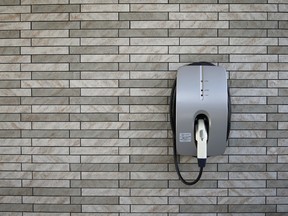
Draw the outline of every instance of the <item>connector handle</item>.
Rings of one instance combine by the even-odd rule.
[[[199,119],[196,124],[196,133],[197,149],[197,155],[198,163],[199,167],[204,167],[206,163],[207,156],[207,152],[208,134],[205,125],[204,121],[203,119]]]

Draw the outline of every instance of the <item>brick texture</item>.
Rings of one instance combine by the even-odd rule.
[[[177,216],[231,216],[279,216],[288,214],[288,98],[288,44],[287,15],[288,1],[281,0],[0,0],[0,215],[45,216],[141,216]],[[228,69],[232,106],[232,119],[230,139],[224,155],[209,158],[200,182],[192,187],[185,186],[178,180],[173,163],[171,131],[168,112],[170,91],[178,67],[196,61],[209,61]],[[181,169],[185,178],[195,178],[198,170],[195,158],[181,157]]]

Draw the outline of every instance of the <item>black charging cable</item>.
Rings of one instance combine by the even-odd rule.
[[[194,181],[190,182],[189,182],[182,177],[181,172],[179,168],[179,163],[176,145],[176,131],[175,124],[176,118],[175,120],[176,105],[175,101],[176,97],[176,79],[173,85],[170,100],[170,120],[173,136],[173,146],[174,162],[176,171],[181,181],[182,182],[187,185],[193,185],[195,184],[201,179],[202,173],[206,163],[206,159],[198,159],[198,165],[200,168],[199,173],[197,177]]]

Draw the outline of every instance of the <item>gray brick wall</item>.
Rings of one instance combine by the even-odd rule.
[[[288,98],[288,39],[288,0],[0,0],[0,216],[141,216],[176,216],[285,216],[288,211]],[[178,67],[196,61],[209,61],[225,67],[229,72],[229,81],[232,99],[232,129],[225,155],[209,158],[201,181],[193,187],[187,187],[178,180],[173,163],[171,132],[169,123],[168,106],[171,87]],[[181,157],[184,178],[194,178],[198,172],[195,158]]]

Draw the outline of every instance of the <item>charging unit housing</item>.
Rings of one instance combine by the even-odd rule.
[[[181,155],[186,155],[197,156],[197,148],[196,131],[199,120],[203,120],[205,125],[208,139],[207,138],[206,155],[210,156],[220,155],[224,153],[226,148],[228,138],[230,130],[230,121],[231,115],[229,90],[227,80],[227,72],[223,67],[217,66],[207,62],[199,62],[180,67],[177,72],[177,77],[171,92],[170,105],[170,118],[175,148],[174,154]]]

